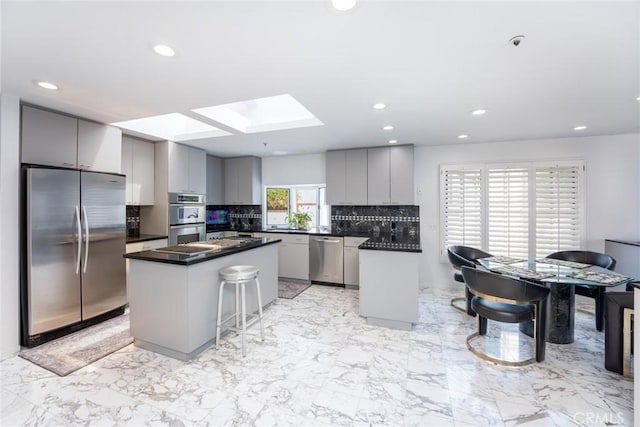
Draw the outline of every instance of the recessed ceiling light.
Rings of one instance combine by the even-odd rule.
[[[171,57],[175,55],[175,51],[170,47],[165,45],[160,44],[153,47],[154,51],[159,55],[167,57]]]
[[[386,108],[386,104],[382,103],[377,103],[373,105],[372,108],[376,110],[381,110]]]
[[[58,86],[52,83],[44,81],[39,81],[35,84],[40,87],[45,89],[52,90],[58,90]]]
[[[398,141],[394,139],[388,141],[390,145],[391,144],[396,144]]]
[[[332,0],[332,4],[335,9],[341,11],[347,11],[351,9],[355,6],[356,2],[356,0]]]
[[[392,130],[395,128],[391,125],[387,125],[383,127],[383,130],[388,131]]]
[[[640,101],[640,96],[639,96],[635,99],[638,101]]]
[[[574,127],[574,129],[575,131],[579,131],[587,129],[587,126],[581,125],[579,126]]]
[[[468,135],[464,134],[461,134],[460,136],[459,134],[457,138],[460,139],[464,139],[468,138]]]
[[[472,111],[471,115],[483,115],[488,111],[485,109],[479,109]]]

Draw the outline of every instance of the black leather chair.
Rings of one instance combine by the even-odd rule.
[[[455,271],[454,274],[454,280],[461,283],[465,282],[460,272],[461,266],[466,266],[474,269],[478,264],[478,259],[489,257],[492,255],[476,248],[465,246],[449,246],[447,249],[448,257],[451,264]],[[451,300],[451,305],[455,308],[468,314],[475,317],[476,313],[471,308],[470,304],[472,296],[465,285],[465,297],[456,297]],[[460,301],[466,301],[465,308],[461,307],[455,304]]]
[[[610,270],[614,270],[617,261],[612,257],[602,253],[586,251],[561,251],[550,254],[546,257],[549,258],[570,261],[596,265]],[[604,302],[605,287],[600,286],[580,285],[575,285],[575,294],[595,299],[595,311],[596,329],[602,332],[604,325],[604,312],[605,300]]]
[[[470,351],[479,357],[497,364],[513,366],[525,365],[534,362],[542,362],[545,358],[546,326],[546,315],[547,297],[550,290],[544,286],[476,269],[463,266],[461,272],[467,286],[474,296],[471,300],[471,307],[478,315],[478,331],[467,337],[467,346]],[[534,353],[532,358],[520,361],[509,361],[493,357],[479,351],[471,345],[473,339],[487,333],[487,319],[507,323],[514,323],[533,322]]]
[[[625,310],[634,310],[634,298],[633,287],[630,283],[627,287],[627,292],[606,292],[604,297],[605,301],[605,369],[628,376],[630,376],[630,356],[633,351],[633,336],[632,325],[629,318],[626,319],[627,324],[625,324]],[[627,345],[625,350],[625,340]]]

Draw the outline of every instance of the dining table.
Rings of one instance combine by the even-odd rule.
[[[574,342],[575,316],[575,285],[614,287],[626,284],[633,281],[633,279],[598,266],[569,261],[546,258],[535,258],[527,259],[505,256],[493,256],[477,260],[487,271],[543,285],[550,289],[547,304],[547,342],[559,344],[569,344]],[[533,328],[531,322],[526,322],[520,325],[520,330],[529,336],[533,336]]]

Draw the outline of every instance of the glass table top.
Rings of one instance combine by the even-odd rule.
[[[477,260],[483,267],[490,271],[517,278],[545,283],[553,283],[571,285],[586,285],[610,287],[631,283],[632,279],[598,266],[576,263],[569,263],[545,258],[528,260],[505,257],[491,257]]]

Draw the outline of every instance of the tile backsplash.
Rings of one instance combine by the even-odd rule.
[[[138,237],[140,234],[140,206],[132,206],[126,205],[126,229],[127,237]]]
[[[331,206],[331,232],[339,234],[343,233],[382,234],[398,234],[419,235],[420,221],[419,206],[411,205],[383,205],[381,206]]]
[[[262,231],[262,205],[207,205],[207,209],[227,209],[229,212],[229,229],[236,231]],[[211,232],[216,230],[207,230]]]

